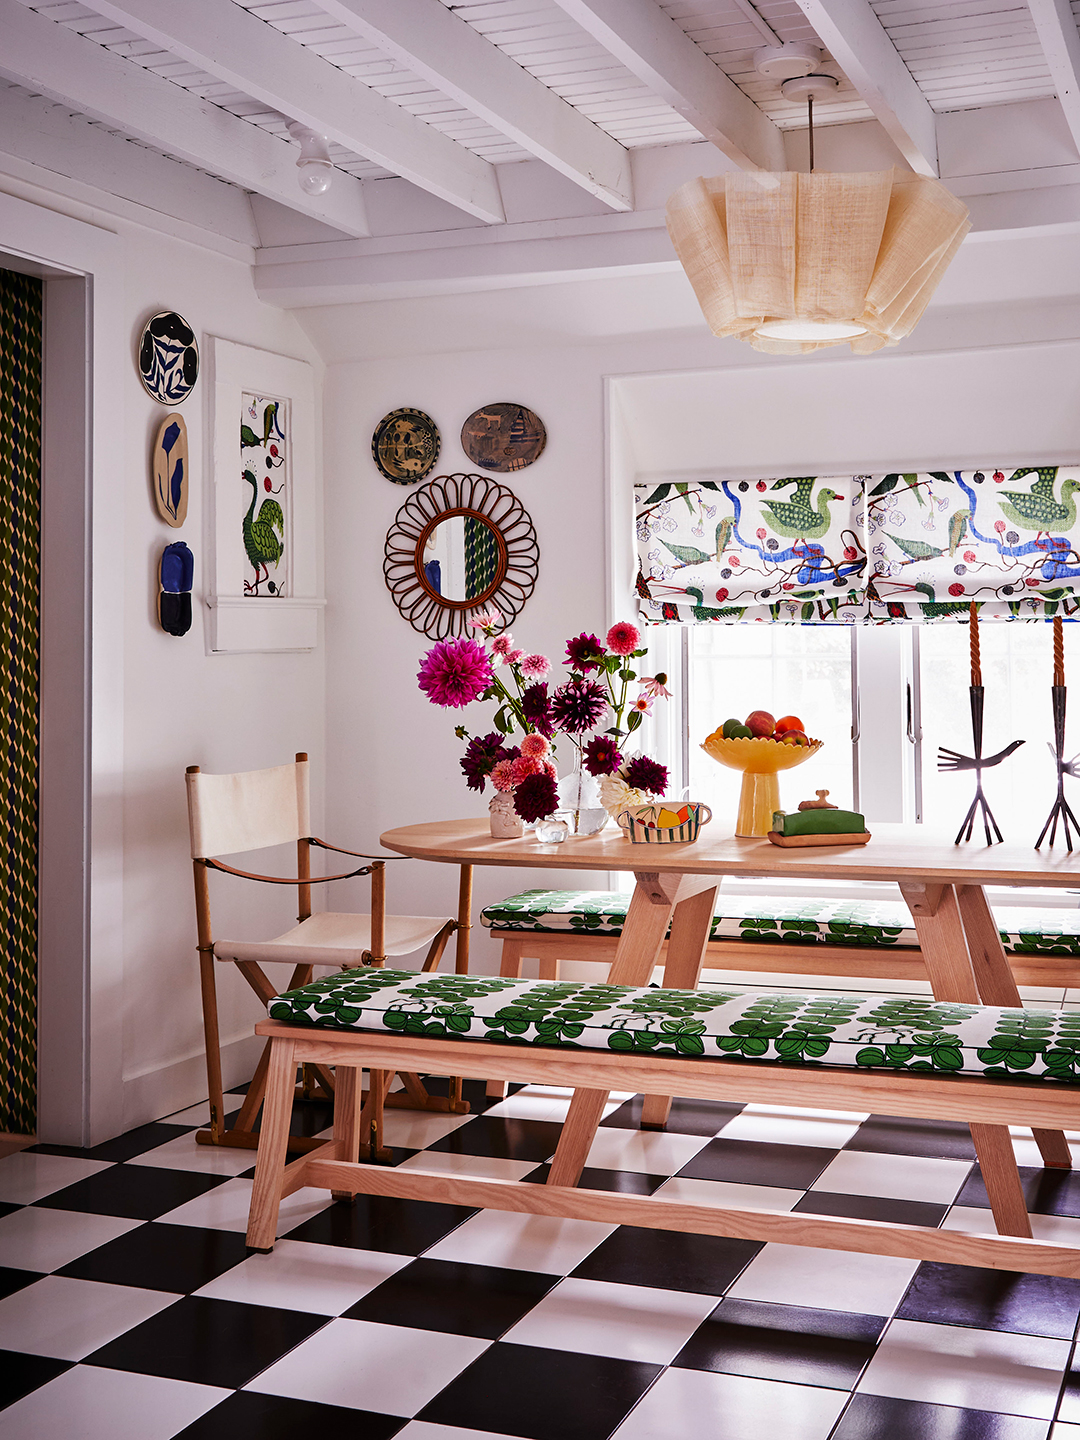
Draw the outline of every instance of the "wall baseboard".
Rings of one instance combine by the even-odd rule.
[[[125,1078],[123,1088],[123,1127],[125,1132],[138,1126],[160,1119],[204,1100],[207,1094],[205,1057],[199,1053],[138,1075]],[[223,1044],[221,1048],[223,1083],[225,1089],[248,1080],[253,1072],[263,1045],[262,1038],[251,1034]]]

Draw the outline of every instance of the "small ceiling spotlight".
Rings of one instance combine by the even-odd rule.
[[[327,137],[296,121],[288,122],[289,135],[300,144],[300,155],[296,162],[300,188],[307,194],[313,196],[324,194],[330,187],[333,176],[333,165],[329,153]]]
[[[824,57],[822,49],[816,43],[792,41],[778,45],[761,47],[753,55],[756,71],[764,77],[778,82],[806,75],[815,70],[821,63]]]

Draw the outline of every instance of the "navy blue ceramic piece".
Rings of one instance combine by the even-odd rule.
[[[199,368],[199,351],[194,331],[185,319],[175,312],[161,312],[153,317],[144,328],[139,350],[139,371],[143,385],[152,398],[164,404],[172,405],[181,403],[190,393],[197,381]]]
[[[193,581],[193,554],[185,542],[179,541],[166,546],[162,555],[159,570],[161,589],[159,597],[159,622],[166,632],[175,635],[183,635],[189,630],[192,622],[191,593]]]

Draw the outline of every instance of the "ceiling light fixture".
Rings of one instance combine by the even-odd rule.
[[[324,194],[330,187],[333,176],[333,167],[329,152],[327,137],[296,121],[288,122],[289,135],[300,144],[300,155],[296,162],[299,186],[307,195],[314,196]]]
[[[806,96],[808,107],[809,173],[732,172],[683,184],[667,201],[667,223],[672,242],[712,332],[720,338],[735,337],[768,354],[799,355],[846,343],[856,355],[896,344],[911,333],[970,227],[967,208],[937,180],[898,170],[857,173],[817,173],[814,168],[813,102],[837,90],[837,78],[811,71],[823,58],[816,46],[802,46],[817,53],[805,70],[788,70],[780,89],[787,98]],[[783,67],[764,71],[788,45],[758,51],[758,70],[779,79]]]

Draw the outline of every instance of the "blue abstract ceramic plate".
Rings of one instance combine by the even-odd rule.
[[[159,312],[144,327],[139,350],[139,371],[144,388],[155,400],[168,405],[179,404],[189,395],[197,380],[199,369],[199,350],[194,332],[186,320],[175,312]]]

